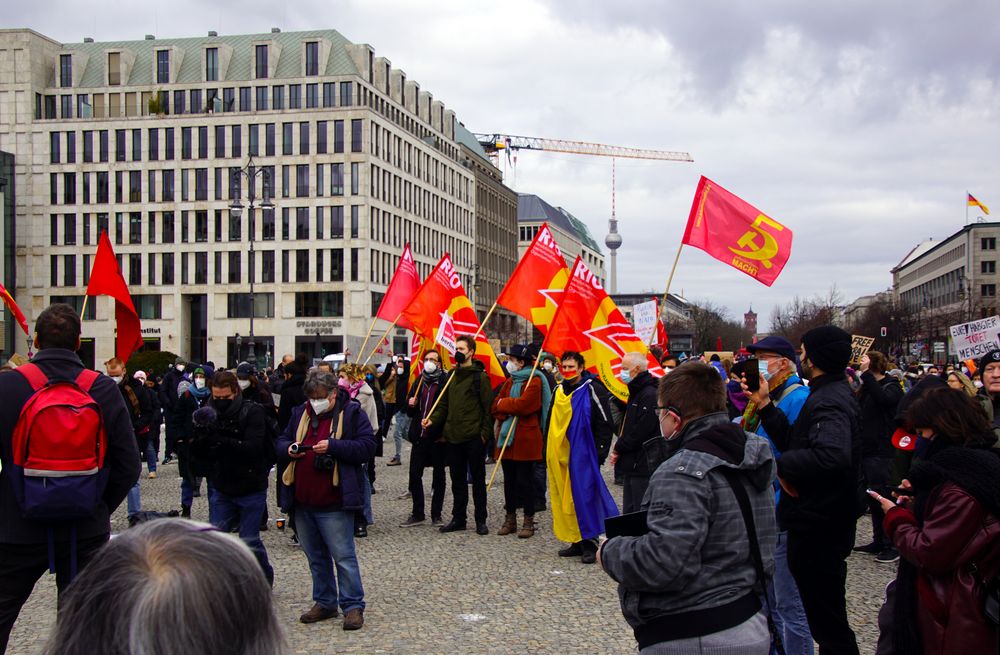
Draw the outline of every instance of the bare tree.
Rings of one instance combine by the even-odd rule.
[[[805,299],[796,296],[787,304],[783,306],[777,306],[772,310],[771,319],[771,332],[783,336],[796,344],[804,333],[816,327],[836,323],[842,312],[843,306],[842,296],[834,284],[826,295]]]
[[[716,350],[717,340],[722,339],[723,349],[735,351],[750,343],[752,339],[752,334],[744,328],[742,323],[729,318],[728,310],[709,301],[697,301],[692,304],[689,326],[693,334],[694,346],[697,351],[707,351]]]

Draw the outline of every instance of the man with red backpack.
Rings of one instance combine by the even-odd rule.
[[[139,477],[141,464],[129,414],[121,394],[112,379],[85,369],[75,352],[79,347],[81,321],[73,307],[58,302],[45,309],[36,320],[35,345],[39,350],[30,364],[0,376],[0,489],[0,652],[5,651],[12,626],[35,584],[46,568],[55,573],[60,594],[110,537],[110,517]]]

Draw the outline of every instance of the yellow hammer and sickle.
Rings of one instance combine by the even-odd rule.
[[[741,236],[737,243],[742,248],[748,248],[748,250],[740,250],[732,247],[728,248],[735,254],[751,259],[760,260],[766,268],[770,268],[774,265],[771,261],[778,253],[779,247],[775,238],[760,225],[765,224],[781,232],[785,227],[760,213],[751,225],[749,230]],[[763,245],[757,245],[756,238],[760,236],[763,240]]]

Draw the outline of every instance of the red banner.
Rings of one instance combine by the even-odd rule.
[[[505,380],[505,375],[484,332],[480,331],[480,322],[462,286],[460,276],[451,261],[450,255],[446,253],[401,314],[412,323],[414,331],[436,343],[443,316],[448,315],[452,321],[457,335],[478,333],[475,358],[483,364],[489,375],[491,387],[495,387]]]
[[[698,185],[682,242],[703,250],[713,257],[734,267],[770,287],[778,276],[789,257],[792,244],[792,231],[764,214],[740,198],[702,176]]]
[[[413,330],[413,325],[404,317],[400,316],[400,312],[406,307],[420,286],[420,281],[410,247],[409,243],[406,243],[399,262],[377,312],[376,317],[395,322],[398,327]]]
[[[562,254],[547,224],[544,223],[522,257],[509,280],[497,299],[497,303],[530,321],[543,335],[547,334],[568,281],[569,272]]]
[[[599,280],[589,269],[581,258],[577,257],[562,301],[544,343],[544,349],[559,356],[566,351],[579,351],[585,359],[587,370],[594,374],[615,396],[624,401],[628,400],[628,387],[619,379],[622,357],[628,352],[646,353],[649,371],[656,377],[663,376],[663,370],[603,288]]]
[[[100,236],[98,248],[95,256],[86,296],[108,295],[115,298],[115,315],[117,327],[116,346],[116,356],[126,363],[130,355],[143,345],[140,322],[129,291],[120,269],[107,233],[103,231]]]
[[[26,335],[31,336],[27,322],[22,312],[12,296],[1,283],[0,285],[0,297]]]

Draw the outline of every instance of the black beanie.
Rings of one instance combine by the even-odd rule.
[[[852,338],[850,334],[838,327],[831,325],[816,327],[804,334],[801,340],[806,350],[806,356],[814,365],[825,373],[832,374],[841,374],[850,362],[852,350]]]

